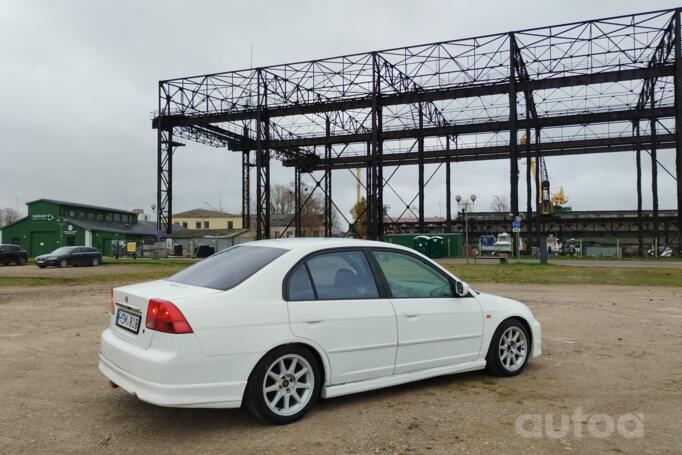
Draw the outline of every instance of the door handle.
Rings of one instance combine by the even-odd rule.
[[[317,324],[325,321],[322,319],[317,319],[309,317],[304,317],[303,316],[302,321],[308,324]]]
[[[410,318],[415,318],[419,316],[419,314],[416,314],[404,312],[403,315],[403,317]]]

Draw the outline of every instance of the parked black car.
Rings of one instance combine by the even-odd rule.
[[[100,252],[96,248],[79,246],[72,246],[70,247],[61,247],[48,254],[43,255],[36,257],[35,262],[40,268],[44,268],[48,266],[54,266],[65,267],[69,265],[85,265],[98,266],[102,261],[102,257]]]
[[[9,265],[10,263],[14,263],[18,265],[26,265],[28,258],[28,252],[18,245],[4,244],[0,244],[0,264],[5,265]]]

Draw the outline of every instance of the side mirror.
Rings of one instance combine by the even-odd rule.
[[[462,281],[457,281],[455,285],[455,293],[460,297],[464,297],[468,295],[470,291],[470,288],[468,284]]]

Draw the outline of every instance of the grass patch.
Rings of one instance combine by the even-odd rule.
[[[190,258],[171,258],[155,259],[141,258],[137,259],[127,258],[121,258],[117,259],[111,258],[104,258],[102,265],[115,265],[119,264],[126,265],[144,265],[167,266],[188,266],[200,261],[202,259]]]
[[[172,264],[160,266],[151,265],[145,268],[137,267],[130,271],[67,277],[45,276],[0,276],[0,287],[15,286],[22,286],[26,287],[39,286],[57,286],[61,285],[65,286],[99,284],[105,284],[118,285],[155,280],[167,277],[191,264],[187,263],[182,265],[176,264]]]
[[[682,287],[682,270],[678,269],[657,268],[603,267],[580,267],[549,264],[547,265],[519,263],[504,265],[481,265],[443,264],[447,269],[463,280],[473,284],[478,283],[540,284],[582,284],[605,285],[660,286]]]
[[[485,265],[443,264],[446,268],[462,279],[474,285],[478,283],[531,284],[571,284],[654,286],[682,287],[682,270],[673,268],[585,267],[566,266],[553,264],[546,265],[523,263],[514,263],[505,265],[483,264]],[[0,276],[0,287],[14,286],[83,285],[102,284],[119,285],[165,278],[196,262],[184,259],[162,259],[158,260],[140,259],[121,259],[117,262],[113,259],[104,263],[103,267],[114,264],[131,265],[123,270],[113,269],[111,273],[98,273],[69,276]]]

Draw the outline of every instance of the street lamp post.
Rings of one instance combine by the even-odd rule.
[[[459,207],[463,207],[462,210],[464,215],[465,227],[465,258],[467,264],[469,263],[468,256],[469,258],[468,244],[469,246],[468,231],[468,212],[473,205],[476,199],[476,195],[472,194],[468,199],[462,201],[462,196],[458,194],[454,197]]]

